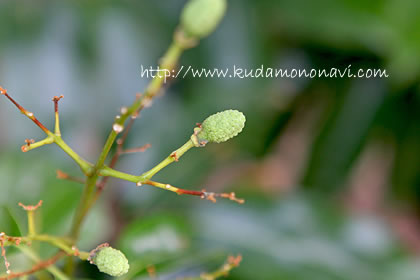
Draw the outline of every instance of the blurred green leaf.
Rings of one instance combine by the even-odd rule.
[[[168,215],[154,215],[135,222],[127,226],[120,238],[119,244],[119,249],[125,253],[132,267],[129,273],[134,275],[142,271],[149,266],[159,264],[168,260],[172,259],[188,248],[187,230],[187,226],[184,220],[179,217]]]
[[[11,236],[21,236],[21,231],[15,218],[10,211],[8,207],[4,206],[0,206],[0,226],[1,224],[0,232],[3,232]]]
[[[374,80],[365,80],[354,83],[352,88],[343,96],[339,96],[338,105],[334,109],[320,135],[314,145],[306,176],[303,181],[305,186],[325,190],[331,190],[342,186],[352,165],[360,150],[366,141],[375,119],[382,105],[386,95],[383,85]]]

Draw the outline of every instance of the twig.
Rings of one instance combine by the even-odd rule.
[[[56,170],[56,177],[59,179],[66,180],[83,184],[85,183],[85,181],[84,179],[75,177],[68,174],[60,170]]]
[[[26,211],[27,211],[28,227],[28,235],[31,236],[35,235],[36,233],[35,220],[34,213],[38,208],[42,206],[43,201],[41,199],[35,206],[29,205],[27,206],[23,204],[20,202],[17,204],[20,206]]]
[[[124,154],[136,153],[143,152],[151,147],[151,145],[150,144],[146,144],[140,147],[127,149],[124,150],[120,153],[121,155]]]
[[[136,113],[132,116],[136,116],[135,117],[131,117],[127,126],[122,136],[116,141],[117,143],[117,148],[115,153],[111,160],[110,164],[109,165],[110,168],[115,168],[120,156],[124,153],[123,148],[123,146],[134,123],[138,116],[140,112],[140,109],[136,111]],[[100,182],[97,187],[97,190],[92,202],[90,203],[95,203],[97,199],[97,198],[103,190],[105,186],[109,179],[109,177],[104,177]],[[137,93],[136,98],[136,102],[142,95]],[[126,107],[124,107],[124,111],[122,108],[122,113],[126,111]],[[146,144],[144,147],[150,144]]]
[[[200,198],[208,200],[215,203],[216,201],[216,197],[227,198],[238,203],[242,204],[246,201],[244,199],[240,199],[236,198],[236,196],[234,192],[228,193],[221,193],[207,192],[204,190],[200,191],[188,190],[175,187],[169,184],[165,184],[149,180],[148,180],[143,183],[145,184],[160,188],[166,190],[176,193],[179,195],[188,195],[199,196]],[[139,187],[143,184],[138,184]]]
[[[6,250],[4,245],[5,239],[5,235],[2,231],[2,233],[0,233],[0,240],[1,256],[3,257],[5,266],[6,268],[6,273],[9,274],[11,273],[10,266],[10,264],[7,259],[6,254]]]
[[[89,175],[91,173],[93,165],[85,160],[69,147],[61,137],[61,133],[55,134],[50,131],[40,122],[35,118],[34,114],[30,112],[25,109],[12,98],[8,94],[6,90],[0,87],[0,93],[5,96],[25,115],[41,128],[47,135],[45,139],[35,143],[31,140],[26,141],[26,145],[22,146],[22,151],[25,152],[43,146],[43,145],[55,143],[75,161],[79,166],[85,175]],[[59,110],[57,109],[57,103],[60,98],[58,97],[54,99],[55,105],[55,109]],[[58,126],[58,112],[57,110],[56,119],[56,126],[60,127]]]
[[[102,169],[110,151],[119,133],[121,133],[124,129],[124,124],[129,117],[135,118],[143,108],[150,106],[154,97],[157,96],[163,85],[166,77],[157,74],[151,81],[147,87],[144,95],[136,99],[132,105],[121,110],[121,115],[116,118],[111,130],[97,161],[91,171],[91,175],[89,175],[79,205],[76,210],[74,217],[70,235],[76,240],[79,234],[81,226],[86,215],[97,199],[97,198],[102,190],[95,194],[93,192],[99,177],[98,172]],[[189,41],[181,36],[180,32],[176,32],[173,40],[170,46],[163,56],[160,63],[160,68],[171,70],[175,67],[183,51],[188,48],[193,47],[185,43]],[[128,125],[132,125],[131,121]],[[104,184],[101,188],[103,189]]]
[[[221,267],[217,270],[211,273],[204,273],[200,275],[200,278],[204,280],[214,280],[220,277],[222,277],[227,276],[232,269],[239,266],[239,265],[242,260],[242,257],[243,256],[239,255],[235,257],[233,256],[229,256],[227,262]]]
[[[142,182],[140,181],[145,181],[150,179],[158,172],[164,168],[168,165],[179,160],[183,154],[184,154],[190,149],[196,146],[190,138],[183,146],[174,151],[166,158],[164,160],[148,171],[143,173],[144,174],[140,175],[141,180],[138,181]]]
[[[58,104],[59,100],[63,98],[64,96],[62,95],[60,96],[54,96],[52,100],[54,102],[55,120],[55,135],[60,136],[61,136],[60,127],[59,115]]]
[[[233,256],[229,256],[226,262],[218,269],[217,270],[210,273],[203,273],[198,277],[193,277],[183,278],[183,280],[215,280],[219,278],[228,276],[231,270],[239,266],[241,261],[242,261],[242,257],[243,256],[239,255],[235,257]]]
[[[30,269],[26,271],[22,272],[15,273],[11,273],[6,277],[0,277],[0,280],[5,280],[17,278],[27,275],[29,275],[41,270],[45,269],[51,266],[64,256],[67,255],[63,252],[61,251],[57,253],[57,254],[50,258],[44,261],[40,261],[36,264]],[[63,277],[60,279],[68,279],[67,277],[63,278]]]
[[[43,202],[41,199],[36,205],[25,205],[20,202],[17,204],[20,206],[26,211],[34,211],[38,209],[38,208],[42,206]]]
[[[33,113],[28,111],[19,104],[11,97],[8,95],[7,90],[0,87],[0,94],[6,96],[21,112],[21,113],[25,115],[29,118],[47,134],[51,132],[35,117]]]

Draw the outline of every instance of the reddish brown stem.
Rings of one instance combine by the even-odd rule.
[[[38,120],[36,118],[33,113],[28,111],[19,104],[11,97],[8,94],[6,90],[0,87],[0,93],[10,100],[21,112],[21,113],[25,115],[30,119],[46,133],[50,133],[50,131]]]
[[[245,202],[245,200],[243,199],[238,199],[235,194],[234,192],[228,193],[222,193],[206,192],[205,190],[199,191],[189,190],[178,188],[169,184],[165,184],[149,180],[148,180],[143,183],[149,185],[177,193],[179,195],[188,195],[199,196],[203,199],[210,200],[208,201],[216,202],[216,198],[220,197],[222,198],[226,198],[241,204]]]
[[[78,182],[76,183],[84,184],[85,182],[85,180],[81,178],[74,177],[60,170],[56,170],[56,174],[58,179],[71,181],[72,182]]]
[[[10,268],[9,270],[10,264],[7,259],[6,254],[6,250],[4,246],[4,233],[1,233],[0,240],[1,256],[3,257],[5,266],[6,267],[6,271],[9,275],[10,271]]]
[[[151,147],[151,145],[150,144],[146,144],[140,147],[128,149],[123,150],[120,154],[124,154],[137,153],[143,152]]]
[[[28,211],[34,211],[38,208],[42,206],[43,201],[41,200],[35,205],[25,205],[20,202],[17,204],[20,206],[25,210]]]
[[[10,274],[6,277],[0,277],[0,280],[6,280],[11,279],[18,278],[23,276],[32,274],[36,272],[44,269],[54,264],[61,258],[66,255],[64,252],[59,252],[48,260],[42,261],[33,266],[32,268],[26,271],[17,273],[12,273]]]
[[[205,192],[201,191],[197,191],[182,189],[178,189],[176,192],[177,194],[182,195],[189,195],[198,196],[202,197],[205,196]]]
[[[63,98],[64,96],[65,95],[62,95],[58,96],[54,96],[52,100],[54,103],[54,107],[55,113],[58,113],[58,104],[59,100]]]

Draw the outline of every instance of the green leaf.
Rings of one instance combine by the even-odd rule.
[[[19,226],[17,222],[8,207],[4,206],[0,206],[0,232],[4,232],[8,235],[13,236],[21,236],[21,231]]]
[[[329,118],[323,130],[314,145],[310,161],[304,181],[304,186],[326,190],[331,190],[341,186],[358,154],[366,141],[375,119],[382,105],[386,95],[383,85],[371,80],[353,82],[352,88],[345,95],[340,97],[338,104]],[[355,108],[357,108],[357,113],[354,112]]]

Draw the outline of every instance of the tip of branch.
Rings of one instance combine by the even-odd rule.
[[[61,96],[54,96],[52,100],[53,102],[57,102],[61,99],[64,98],[64,95],[59,95]]]
[[[237,198],[235,193],[234,192],[228,193],[222,193],[206,192],[204,189],[201,198],[204,199],[208,200],[214,203],[218,202],[217,201],[216,197],[226,198],[232,201],[236,202],[240,204],[244,204],[245,202],[245,200],[240,198]]]
[[[7,90],[3,88],[0,86],[0,94],[2,95],[6,95],[7,94]]]
[[[241,261],[242,261],[242,257],[243,256],[239,255],[235,257],[233,256],[229,256],[227,262],[229,264],[235,267],[238,267],[239,266]]]
[[[60,170],[56,170],[56,177],[59,179],[68,179],[69,177],[70,176],[66,173]]]
[[[43,202],[41,199],[36,205],[24,205],[23,203],[19,202],[18,205],[22,207],[24,210],[29,211],[34,211],[38,208],[42,206]]]
[[[35,140],[33,139],[25,139],[25,143],[26,143],[25,145],[21,146],[21,151],[24,152],[28,152],[30,150],[29,147],[32,146],[30,145],[35,143]]]
[[[65,95],[62,95],[58,96],[54,96],[52,100],[54,103],[54,109],[57,114],[58,112],[58,104],[59,100],[63,98],[64,96]]]

